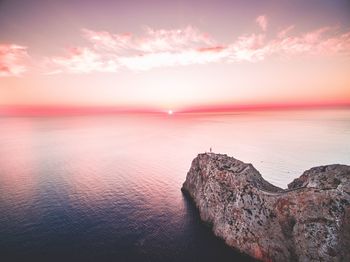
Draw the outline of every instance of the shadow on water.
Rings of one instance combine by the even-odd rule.
[[[184,194],[182,194],[183,209],[184,223],[173,231],[166,231],[166,234],[174,234],[168,238],[157,239],[156,242],[148,241],[147,236],[150,232],[143,232],[141,236],[133,232],[121,236],[115,235],[112,229],[108,232],[106,228],[112,226],[110,221],[97,230],[93,231],[93,234],[87,234],[87,232],[99,218],[94,218],[94,223],[85,218],[79,220],[78,214],[74,214],[73,210],[69,211],[71,218],[81,222],[81,225],[65,224],[61,231],[54,232],[48,228],[54,224],[50,217],[45,221],[40,221],[40,225],[36,225],[37,229],[32,232],[23,232],[22,238],[20,235],[14,238],[9,234],[2,234],[0,243],[8,243],[5,245],[0,245],[1,257],[1,261],[132,261],[244,261],[256,261],[251,258],[225,245],[224,241],[214,236],[209,225],[201,222],[198,210],[190,199]],[[38,231],[50,232],[36,242]],[[118,217],[116,217],[113,223],[118,223]],[[19,243],[15,239],[20,238]],[[46,238],[46,242],[42,240]]]
[[[191,259],[184,259],[187,261],[239,261],[246,262],[250,261],[252,262],[256,260],[226,245],[223,240],[215,236],[212,230],[211,225],[202,221],[200,217],[199,211],[196,207],[191,198],[186,192],[182,192],[184,204],[185,204],[186,212],[189,218],[188,233],[186,234],[191,234],[193,239],[191,242],[193,246],[192,251],[194,250],[198,251],[191,254],[187,254],[188,257],[192,256]]]

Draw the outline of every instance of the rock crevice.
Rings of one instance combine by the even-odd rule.
[[[350,166],[342,165],[331,165],[312,168],[306,171],[298,178],[288,185],[286,190],[277,187],[264,180],[261,175],[251,164],[247,164],[226,155],[210,153],[204,153],[197,156],[193,161],[182,188],[193,200],[199,210],[201,219],[211,224],[215,235],[224,239],[226,244],[262,261],[350,261]]]

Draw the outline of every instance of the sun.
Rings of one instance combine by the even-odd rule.
[[[172,115],[173,113],[173,111],[172,110],[168,110],[168,115]]]

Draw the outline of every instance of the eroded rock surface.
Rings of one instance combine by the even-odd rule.
[[[251,165],[221,154],[205,153],[197,156],[193,161],[182,188],[184,192],[189,194],[198,208],[202,220],[211,224],[216,235],[224,239],[227,244],[260,260],[267,261],[350,261],[350,166],[342,165],[333,165],[317,167],[305,171],[303,175],[289,184],[286,190],[276,187],[264,180],[258,171]]]

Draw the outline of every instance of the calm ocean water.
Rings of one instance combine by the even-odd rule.
[[[196,209],[182,194],[180,189],[193,158],[200,152],[208,151],[211,146],[214,152],[224,153],[253,164],[267,180],[276,185],[284,187],[305,170],[314,166],[335,163],[350,164],[350,110],[329,111],[244,113],[220,115],[128,115],[61,117],[52,118],[34,117],[1,117],[0,123],[0,261],[192,261],[250,261],[246,257],[227,247],[211,233],[210,228],[200,222]]]

